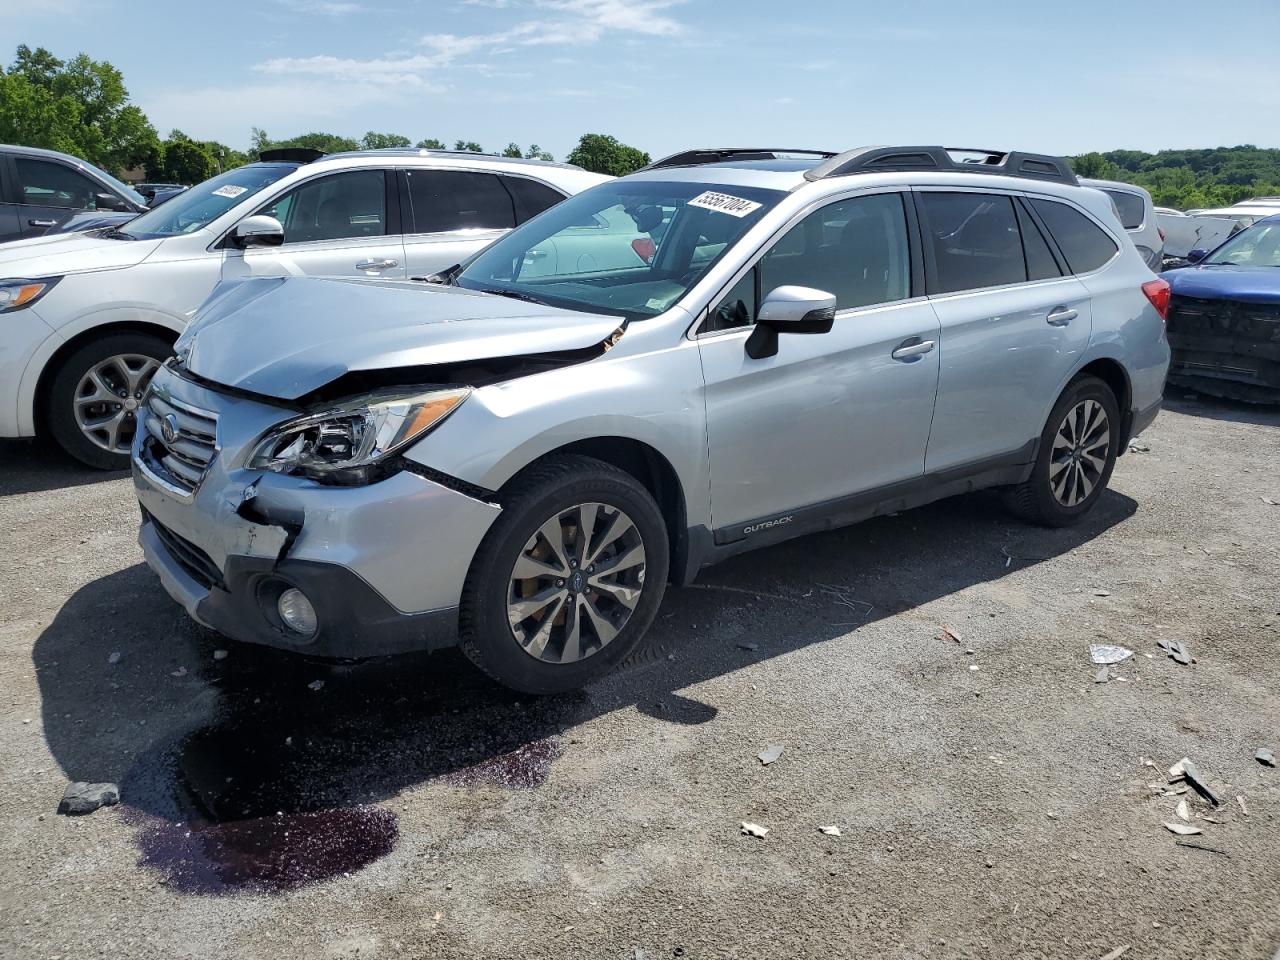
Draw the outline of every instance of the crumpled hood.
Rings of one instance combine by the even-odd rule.
[[[77,273],[125,268],[143,262],[163,240],[127,240],[109,239],[82,233],[60,233],[8,242],[0,245],[0,279],[53,277]]]
[[[1246,302],[1271,303],[1280,302],[1280,268],[1219,265],[1204,265],[1167,271],[1160,276],[1171,284],[1171,292],[1176,295],[1200,299],[1228,299]]]
[[[602,343],[623,324],[621,318],[559,309],[462,289],[414,282],[304,277],[271,277],[227,282],[218,287],[174,346],[179,357],[193,374],[212,382],[279,399],[295,400],[350,372],[437,365],[585,349]]]

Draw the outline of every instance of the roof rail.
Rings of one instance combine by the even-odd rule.
[[[260,151],[258,160],[266,162],[294,162],[305,164],[313,162],[327,155],[322,151],[311,148],[299,147],[286,147]]]
[[[693,166],[736,161],[779,159],[781,155],[796,155],[829,158],[836,156],[833,151],[783,148],[728,148],[697,148],[680,152],[653,162],[640,169],[645,170],[682,166]]]
[[[858,148],[844,152],[805,172],[805,177],[810,180],[819,180],[829,177],[878,172],[925,171],[977,173],[1008,176],[1078,185],[1078,180],[1065,158],[1016,151],[1006,152],[982,149],[929,146],[879,146]]]

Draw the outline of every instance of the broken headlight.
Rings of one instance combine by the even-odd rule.
[[[412,395],[386,395],[369,397],[283,423],[269,431],[258,444],[249,460],[249,467],[340,484],[370,483],[386,474],[387,461],[445,419],[471,392],[463,388]]]

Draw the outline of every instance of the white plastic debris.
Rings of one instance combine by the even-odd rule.
[[[1110,668],[1104,665],[1096,674],[1094,680],[1095,683],[1106,683],[1111,679]]]
[[[107,662],[112,665],[118,664],[120,661],[122,656],[119,651],[114,651],[107,657]]]
[[[1104,664],[1109,665],[1121,662],[1133,656],[1133,651],[1121,646],[1104,644],[1091,644],[1089,649],[1092,661],[1096,664]]]
[[[1165,828],[1174,833],[1181,836],[1188,836],[1201,834],[1203,831],[1198,827],[1180,823],[1171,823],[1167,822],[1163,824]]]
[[[1108,597],[1112,595],[1111,591],[1103,589],[1098,589],[1093,591],[1093,595],[1096,597]]]
[[[828,826],[820,826],[819,829],[822,833],[831,836],[842,836],[842,831],[837,825],[830,825]]]
[[[1126,944],[1116,948],[1099,959],[1101,960],[1117,960],[1130,950],[1130,945]]]
[[[313,691],[319,691],[323,688],[325,684],[323,680],[314,680],[306,686]]]
[[[762,765],[768,765],[777,760],[782,754],[784,750],[784,745],[778,744],[771,744],[757,755]]]
[[[1275,767],[1275,760],[1271,751],[1266,748],[1259,748],[1255,753],[1255,759],[1260,763],[1269,767]]]
[[[177,670],[171,672],[171,676],[180,678],[187,676],[187,669],[183,666],[179,666]]]
[[[228,651],[224,649],[217,649],[212,652],[212,657],[216,662],[227,658],[228,654]]]
[[[1189,805],[1185,798],[1178,802],[1175,812],[1180,819],[1187,822],[1191,821],[1191,817]]]
[[[741,834],[752,836],[758,838],[764,838],[771,828],[767,828],[754,823],[743,821],[741,824]]]

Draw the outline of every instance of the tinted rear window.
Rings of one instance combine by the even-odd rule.
[[[514,200],[517,223],[522,223],[562,201],[565,197],[554,189],[539,182],[518,177],[500,177]]]
[[[1145,218],[1144,200],[1139,196],[1125,192],[1108,190],[1104,191],[1114,202],[1122,224],[1126,230],[1137,229],[1143,225]]]
[[[1078,211],[1063,203],[1041,199],[1031,199],[1032,206],[1045,222],[1066,259],[1070,269],[1074,274],[1086,273],[1099,268],[1112,259],[1118,251],[1116,244],[1103,230]]]
[[[1017,213],[1026,260],[1028,280],[1042,280],[1061,276],[1061,271],[1041,231],[1023,207],[1019,203]]]
[[[935,292],[944,293],[1024,282],[1028,278],[1012,199],[1008,196],[973,193],[924,192],[921,196],[926,214],[936,268]]]
[[[470,229],[512,228],[515,224],[515,213],[511,195],[496,175],[459,171],[411,170],[407,173],[415,233],[431,233]]]

